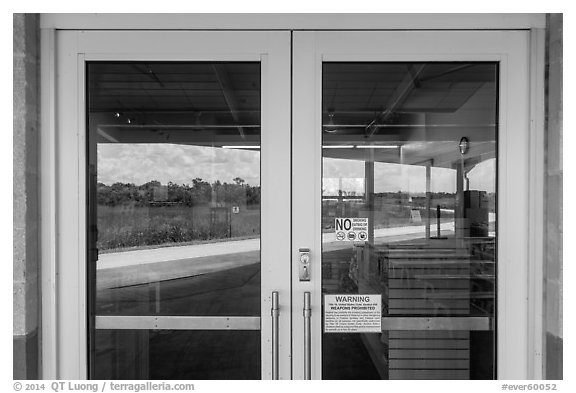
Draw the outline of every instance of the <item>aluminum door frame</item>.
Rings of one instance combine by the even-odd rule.
[[[42,179],[49,186],[45,212],[51,221],[44,226],[43,239],[50,241],[50,257],[43,261],[43,309],[48,311],[43,329],[43,379],[87,379],[87,354],[86,215],[86,175],[85,66],[87,61],[261,61],[262,96],[261,149],[261,326],[262,379],[270,379],[272,374],[272,330],[271,302],[273,290],[279,292],[279,365],[280,379],[291,378],[290,283],[290,210],[282,207],[290,205],[291,183],[285,180],[290,178],[290,86],[291,80],[290,31],[73,31],[57,30],[43,34],[43,49],[49,54],[47,63],[49,82],[44,84],[43,98],[50,106],[44,113],[43,124],[47,124],[49,131],[42,142],[43,162],[48,164]]]
[[[317,32],[304,31],[293,33],[293,178],[298,186],[293,189],[292,273],[293,287],[293,378],[304,379],[306,373],[305,365],[311,363],[311,379],[321,379],[321,224],[321,159],[322,61],[341,61],[359,62],[366,61],[494,61],[499,62],[498,199],[498,217],[497,346],[497,375],[499,379],[526,379],[538,374],[531,365],[533,354],[528,338],[533,336],[533,321],[538,321],[531,311],[542,294],[528,292],[538,285],[529,285],[532,272],[542,266],[538,255],[530,255],[533,227],[541,211],[528,209],[534,203],[530,196],[538,168],[543,165],[538,152],[533,150],[534,133],[543,132],[532,125],[531,104],[534,100],[531,82],[530,31],[376,31],[341,32],[331,31]],[[303,247],[310,248],[311,264],[311,282],[300,282],[298,278],[298,250]],[[311,292],[311,362],[305,358],[305,344],[307,340],[303,310],[305,292]],[[537,75],[538,86],[541,75]]]

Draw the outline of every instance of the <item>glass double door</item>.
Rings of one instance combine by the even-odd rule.
[[[496,379],[499,345],[496,328],[498,305],[499,182],[512,171],[498,172],[502,117],[524,109],[500,108],[501,88],[509,90],[513,83],[502,77],[502,57],[492,55],[494,46],[508,33],[390,32],[271,32],[86,33],[93,52],[84,59],[86,135],[88,378],[106,379]],[[115,40],[116,56],[90,41],[89,34]],[[472,52],[469,42],[485,42]]]

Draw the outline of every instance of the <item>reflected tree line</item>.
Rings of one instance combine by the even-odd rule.
[[[180,244],[184,242],[209,241],[235,237],[257,237],[260,232],[260,186],[252,186],[246,183],[244,179],[237,177],[231,183],[218,181],[210,183],[200,178],[194,178],[190,184],[178,184],[171,182],[163,185],[155,179],[141,185],[117,182],[109,185],[99,182],[96,189],[98,230],[97,247],[102,250],[129,248],[166,244]]]
[[[161,205],[166,204],[170,205],[175,204],[186,206],[199,206],[211,204],[229,204],[240,203],[248,205],[260,205],[261,186],[252,186],[246,183],[244,179],[236,176],[231,183],[217,181],[210,183],[200,178],[193,179],[191,184],[177,184],[169,181],[165,186],[155,179],[141,185],[118,182],[109,185],[99,182],[97,186],[97,204],[103,206],[116,206],[128,204],[139,206]]]

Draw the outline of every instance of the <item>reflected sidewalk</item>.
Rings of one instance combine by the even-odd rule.
[[[97,263],[98,276],[96,285],[99,289],[141,284],[206,274],[252,264],[260,263],[260,239],[249,239],[192,245],[168,247],[101,254]],[[399,241],[423,237],[425,236],[425,225],[375,229],[374,233],[375,243],[379,243],[383,241]],[[335,233],[324,233],[322,237],[323,249],[327,251],[350,248],[350,242],[336,240]],[[441,224],[441,231],[454,231],[453,221]]]
[[[97,270],[114,269],[138,265],[140,266],[149,264],[182,260],[186,260],[225,255],[259,251],[260,247],[260,239],[249,239],[245,240],[229,241],[195,245],[179,246],[150,249],[127,251],[103,254],[99,255]],[[374,234],[375,238],[380,238],[393,237],[403,235],[424,234],[425,230],[425,226],[407,226],[405,227],[397,227],[376,229]],[[339,245],[343,248],[349,247],[349,243],[336,240],[335,233],[323,233],[322,238],[323,244],[332,243]],[[451,223],[445,223],[441,225],[441,230],[453,230],[455,224]]]
[[[192,245],[167,247],[100,254],[97,266],[98,270],[124,267],[154,263],[206,257],[255,251],[260,250],[260,239],[256,238],[254,239],[249,239]]]

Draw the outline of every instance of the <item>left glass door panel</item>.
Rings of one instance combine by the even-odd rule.
[[[88,62],[87,67],[88,238],[89,354],[90,378],[102,379],[260,379],[260,356],[261,272],[260,255],[260,178],[261,73],[259,62]],[[178,368],[166,360],[178,358]]]

